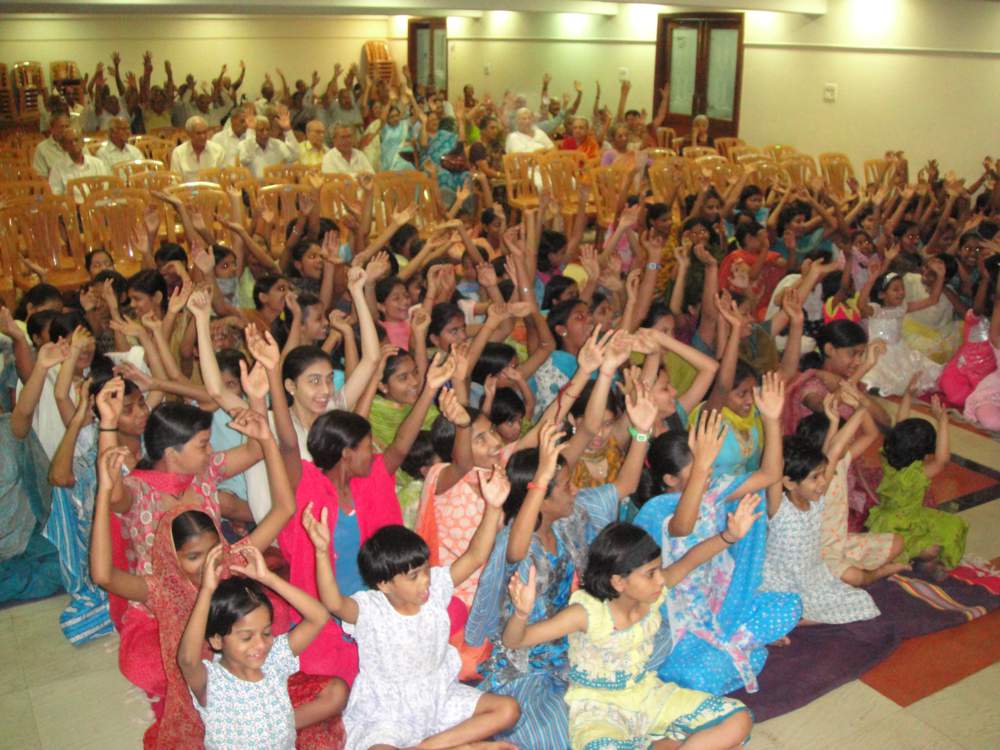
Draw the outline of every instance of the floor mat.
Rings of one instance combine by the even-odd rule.
[[[969,623],[962,612],[935,609],[909,594],[896,582],[884,579],[868,589],[883,615],[872,620],[844,625],[801,626],[790,633],[791,645],[771,649],[766,665],[759,677],[760,690],[752,695],[740,690],[732,695],[745,703],[754,713],[756,721],[764,721],[797,709],[842,685],[860,677],[888,659],[904,640],[924,637],[942,630],[941,635],[951,635],[956,627],[970,628],[988,619],[993,623],[999,618],[997,612]],[[951,579],[939,585],[948,595],[964,605],[982,607],[991,612],[1000,608],[1000,597],[993,596],[982,588]],[[899,667],[909,673],[920,659],[948,664],[946,659],[939,659],[936,651],[926,649],[913,651],[914,656],[900,662]],[[970,659],[968,664],[942,676],[933,692],[980,669]],[[984,647],[983,659],[992,664],[1000,655],[991,656]],[[980,625],[974,633],[984,638]],[[911,675],[904,679],[918,680],[923,678]]]

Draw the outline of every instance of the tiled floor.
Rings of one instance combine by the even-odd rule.
[[[153,714],[142,696],[117,672],[117,640],[114,636],[74,649],[60,633],[57,617],[67,598],[61,596],[0,611],[0,750],[133,750],[141,747],[141,737]],[[857,680],[797,711],[756,726],[749,750],[818,750],[846,748],[858,750],[995,750],[1000,747],[1000,662],[985,669],[904,709]],[[960,513],[970,524],[967,551],[989,560],[1000,555],[1000,501],[991,501]],[[981,438],[971,440],[966,433],[953,442],[956,453],[990,467],[1000,467],[998,444]]]

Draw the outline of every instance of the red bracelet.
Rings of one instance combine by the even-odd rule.
[[[529,481],[527,485],[528,490],[542,490],[547,489],[539,484],[532,481]]]

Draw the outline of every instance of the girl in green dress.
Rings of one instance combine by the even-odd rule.
[[[946,571],[958,565],[964,552],[968,526],[965,520],[956,515],[926,507],[923,502],[931,480],[945,469],[950,460],[948,415],[937,396],[932,401],[932,412],[937,423],[937,429],[928,421],[918,418],[903,419],[896,424],[886,438],[882,454],[883,478],[877,489],[879,504],[871,509],[866,524],[870,532],[894,532],[903,538],[904,549],[899,561],[919,560],[918,566],[941,581],[946,575]]]

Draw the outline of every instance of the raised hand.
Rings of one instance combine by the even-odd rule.
[[[267,369],[263,363],[258,361],[251,370],[248,371],[246,362],[241,359],[239,364],[241,385],[246,396],[250,399],[255,399],[262,400],[267,396],[269,389],[269,382]]]
[[[931,404],[931,412],[935,420],[940,423],[947,420],[947,411],[940,397],[936,394],[932,397]]]
[[[70,346],[68,341],[63,340],[59,342],[51,342],[43,344],[39,349],[36,358],[36,366],[46,369],[50,369],[55,366],[62,363],[69,357],[70,351]]]
[[[314,513],[314,502],[309,502],[303,511],[302,516],[303,527],[317,552],[328,553],[331,541],[331,535],[328,520],[328,508],[322,508],[318,519]]]
[[[246,565],[233,564],[229,565],[231,572],[239,574],[251,579],[262,582],[267,580],[271,573],[267,566],[261,551],[252,545],[246,545],[240,548],[240,552],[247,562]]]
[[[269,372],[273,372],[277,367],[280,360],[280,349],[269,331],[259,332],[255,325],[250,324],[245,330],[245,336],[248,350],[253,358],[264,366]]]
[[[120,376],[115,376],[107,381],[97,394],[96,403],[102,426],[111,427],[117,427],[123,409],[124,399],[124,379]]]
[[[458,428],[466,428],[470,426],[471,422],[470,416],[466,410],[459,401],[457,396],[452,388],[443,388],[439,397],[439,409],[446,419]]]
[[[748,494],[741,498],[735,511],[727,514],[727,524],[726,533],[730,540],[738,540],[743,538],[750,530],[756,520],[761,517],[762,512],[754,512],[760,503],[760,496],[755,494]]]
[[[153,382],[152,378],[130,362],[123,362],[114,368],[114,373],[133,383],[143,392],[147,392],[153,389]]]
[[[652,431],[657,415],[657,408],[650,395],[649,389],[639,378],[634,381],[634,391],[626,396],[626,411],[633,426],[638,432],[648,434]]]
[[[191,292],[186,304],[187,309],[193,314],[196,319],[201,319],[208,320],[211,313],[211,291],[206,288],[199,288],[198,290]]]
[[[352,266],[348,271],[348,288],[351,293],[362,293],[368,277],[365,269],[357,266]]]
[[[492,265],[485,263],[479,265],[476,270],[478,283],[485,288],[489,288],[497,286],[498,282],[495,270]]]
[[[103,487],[110,487],[121,474],[122,467],[124,466],[129,454],[129,448],[120,446],[105,450],[100,456],[97,464],[99,485]]]
[[[427,372],[426,381],[429,388],[436,390],[440,388],[451,378],[454,373],[456,365],[456,361],[454,357],[449,357],[445,360],[443,352],[438,352],[431,362]]]
[[[509,595],[517,615],[523,618],[529,617],[534,607],[536,596],[536,570],[533,564],[529,570],[527,583],[522,581],[520,573],[515,572],[510,581],[508,588]]]
[[[780,419],[784,404],[785,392],[785,383],[777,372],[764,373],[761,386],[754,388],[753,397],[762,418],[766,420],[776,420]]]
[[[600,369],[615,331],[608,331],[601,335],[600,326],[596,325],[588,339],[581,348],[578,354],[579,367],[586,372],[593,372]]]
[[[710,469],[718,455],[730,428],[723,418],[721,412],[703,410],[699,417],[698,422],[690,428],[689,433],[688,444],[693,456],[693,465],[705,470]]]
[[[251,409],[244,409],[236,412],[228,426],[249,438],[262,442],[272,440],[273,436],[266,416]]]
[[[792,288],[787,290],[783,296],[781,303],[782,310],[788,315],[790,322],[794,325],[800,325],[804,324],[804,316],[802,302],[799,296],[797,289]]]
[[[495,463],[489,475],[484,479],[482,473],[478,476],[481,494],[488,505],[495,508],[502,508],[510,492],[510,483],[503,468]]]
[[[384,251],[380,251],[368,264],[366,268],[367,280],[375,282],[385,277],[390,273],[391,267],[388,254]]]
[[[565,435],[553,421],[549,420],[542,425],[539,431],[539,462],[535,477],[545,477],[547,482],[554,476],[558,463],[558,458],[567,444],[560,442]]]

